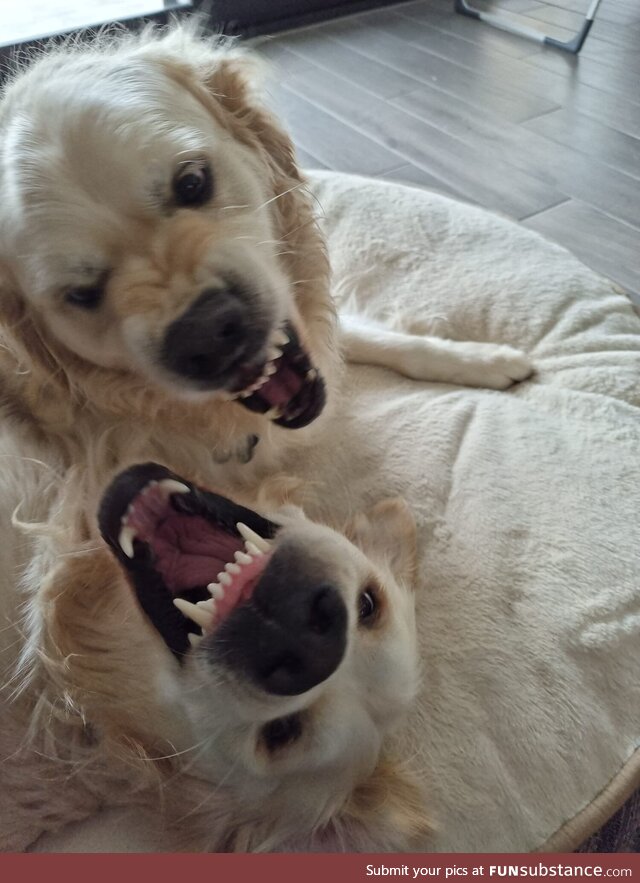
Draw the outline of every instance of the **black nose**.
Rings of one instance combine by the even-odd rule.
[[[172,372],[186,378],[205,384],[221,380],[229,369],[259,347],[260,336],[254,322],[250,322],[248,317],[249,307],[247,299],[238,287],[232,285],[218,289],[206,289],[179,318],[170,324],[166,332],[161,352],[161,363]]]
[[[317,563],[309,561],[303,553],[282,549],[275,554],[256,588],[251,602],[240,607],[221,625],[215,634],[214,652],[217,660],[245,676],[268,693],[278,695],[297,695],[305,692],[328,678],[338,667],[345,653],[347,638],[347,610],[338,589],[322,579]]]

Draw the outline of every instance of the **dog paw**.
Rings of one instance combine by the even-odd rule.
[[[501,345],[478,343],[464,343],[465,350],[463,356],[464,362],[455,373],[455,381],[464,385],[490,389],[503,390],[530,377],[534,372],[534,365],[527,355],[521,351],[506,345]]]

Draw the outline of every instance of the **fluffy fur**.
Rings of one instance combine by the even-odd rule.
[[[398,503],[351,524],[355,545],[325,528],[302,527],[343,561],[345,593],[358,589],[350,568],[375,568],[390,597],[388,624],[364,646],[353,627],[347,661],[329,687],[297,700],[318,719],[305,754],[270,765],[251,754],[259,722],[287,712],[272,701],[256,712],[244,746],[251,757],[227,755],[224,773],[221,745],[239,723],[206,720],[206,712],[226,707],[193,660],[182,670],[137,607],[125,578],[97,535],[95,514],[100,492],[114,471],[135,460],[155,458],[195,481],[235,490],[267,509],[286,494],[287,482],[274,477],[260,494],[257,475],[289,445],[304,443],[306,432],[281,429],[222,396],[202,394],[160,370],[154,355],[163,329],[187,308],[206,271],[214,275],[228,264],[242,267],[271,322],[293,321],[330,391],[340,375],[326,256],[289,140],[252,94],[251,61],[233,48],[213,46],[180,29],[167,35],[63,50],[45,57],[8,87],[0,109],[0,316],[3,422],[0,527],[2,693],[0,846],[5,849],[25,849],[43,830],[53,830],[106,804],[139,800],[162,804],[176,845],[194,849],[403,848],[428,827],[421,795],[397,766],[381,754],[382,739],[413,694],[416,670],[410,585],[415,542],[410,518]],[[171,176],[176,154],[204,146],[213,152],[218,191],[214,210],[170,212],[155,193]],[[107,307],[98,314],[65,303],[64,292],[102,274],[108,262]],[[376,524],[383,524],[407,557],[390,572],[390,544],[371,543]],[[395,673],[384,690],[366,686],[378,645],[383,654],[378,663]],[[233,458],[245,459],[246,438],[260,435],[258,465],[234,468]],[[359,550],[376,547],[373,565]],[[199,696],[186,711],[181,695]]]
[[[313,209],[289,139],[256,95],[254,60],[232,47],[201,39],[185,29],[53,50],[17,76],[5,91],[0,106],[0,391],[2,403],[0,505],[0,599],[3,700],[0,742],[1,846],[16,849],[107,802],[160,799],[168,818],[188,820],[175,835],[189,849],[407,849],[428,827],[421,794],[383,751],[384,736],[411,698],[416,672],[410,592],[415,539],[404,507],[393,503],[348,526],[354,541],[304,521],[311,542],[322,536],[347,570],[373,568],[390,599],[388,628],[379,630],[369,647],[352,627],[350,653],[328,692],[303,699],[323,710],[317,741],[326,747],[335,736],[333,761],[314,767],[313,752],[274,770],[256,770],[254,758],[226,757],[233,775],[221,772],[219,748],[199,753],[207,721],[198,705],[185,711],[179,696],[202,676],[195,663],[182,672],[138,609],[124,578],[97,536],[95,513],[101,491],[114,472],[135,461],[154,460],[197,482],[270,510],[285,496],[286,482],[277,475],[289,449],[319,437],[339,386],[340,364],[327,259]],[[327,389],[328,405],[308,429],[286,430],[231,399],[234,379],[204,387],[168,367],[162,355],[168,332],[206,291],[242,291],[243,320],[256,336],[256,360],[266,360],[270,335],[285,322],[293,325]],[[350,327],[344,338],[355,360],[388,365],[413,376],[503,388],[531,373],[528,359],[507,347],[439,341]],[[172,187],[185,166],[213,174],[213,197],[195,210],[176,204]],[[75,293],[97,291],[97,304],[77,303]],[[342,581],[353,608],[354,575]],[[270,707],[255,719],[285,711]]]

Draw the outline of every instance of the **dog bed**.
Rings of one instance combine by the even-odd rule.
[[[330,173],[313,175],[314,190],[323,211],[340,310],[361,314],[395,328],[468,340],[504,342],[528,351],[536,362],[536,377],[504,393],[415,382],[378,368],[349,366],[344,398],[321,446],[293,468],[316,479],[317,498],[310,494],[308,512],[339,522],[351,512],[382,497],[399,493],[409,501],[417,516],[421,539],[420,581],[417,602],[423,669],[421,692],[407,726],[398,734],[396,747],[425,783],[438,830],[423,848],[435,851],[571,850],[598,828],[640,784],[640,320],[624,293],[539,236],[495,215],[424,191]],[[43,838],[39,850],[117,850],[154,848],[153,819],[134,832],[130,819],[110,812],[95,826],[85,824],[57,837]]]

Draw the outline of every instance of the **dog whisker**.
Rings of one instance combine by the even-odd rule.
[[[176,750],[168,754],[159,756],[155,755],[150,755],[144,758],[144,760],[153,762],[175,758],[182,756],[194,751],[210,742],[210,738],[208,737],[201,741],[182,750]]]
[[[289,194],[298,190],[302,187],[307,186],[303,183],[299,183],[286,190],[267,200],[263,203],[255,208],[253,212],[257,212],[281,198]]]

